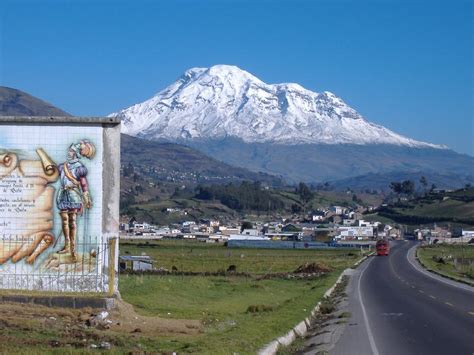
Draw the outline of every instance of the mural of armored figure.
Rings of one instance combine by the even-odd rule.
[[[57,195],[57,205],[62,223],[62,230],[65,240],[64,248],[57,253],[62,254],[70,254],[73,260],[76,258],[77,227],[77,216],[82,214],[84,210],[92,208],[92,201],[89,190],[89,185],[87,179],[87,169],[81,161],[82,158],[92,159],[95,155],[95,146],[87,140],[83,140],[70,146],[67,155],[67,161],[58,166],[60,177],[60,188]]]

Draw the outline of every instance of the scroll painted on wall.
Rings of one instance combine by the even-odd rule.
[[[29,126],[0,126],[0,288],[71,291],[97,291],[104,288],[101,272],[106,245],[101,237],[102,163],[99,153],[102,147],[100,127],[81,127],[79,133],[77,127],[61,126],[39,127]]]

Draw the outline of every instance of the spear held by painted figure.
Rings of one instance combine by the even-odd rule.
[[[57,196],[57,205],[62,223],[62,230],[65,240],[64,248],[57,253],[64,254],[70,254],[74,261],[76,257],[77,221],[77,215],[82,214],[83,210],[92,208],[92,200],[90,195],[88,182],[86,177],[88,172],[87,169],[80,160],[83,158],[92,159],[95,155],[95,146],[87,140],[83,140],[70,146],[67,155],[67,161],[58,166],[60,175],[60,189]]]

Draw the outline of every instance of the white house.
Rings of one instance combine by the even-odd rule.
[[[462,233],[462,237],[474,237],[474,230],[464,230],[463,228]]]
[[[338,230],[338,235],[334,238],[336,239],[347,240],[362,240],[372,238],[374,236],[372,227],[363,227],[352,226],[348,227],[339,227]]]
[[[361,227],[366,227],[377,228],[381,223],[377,221],[372,222],[363,220],[358,220],[358,225]]]
[[[346,226],[350,226],[354,224],[355,224],[356,221],[353,219],[343,219],[343,225]]]
[[[219,231],[220,231],[222,235],[227,235],[229,236],[233,234],[239,234],[240,232],[240,228],[229,227],[225,226],[219,226]]]
[[[259,231],[256,229],[244,229],[241,234],[243,235],[252,236],[257,236],[259,235]]]
[[[345,213],[346,208],[339,206],[331,206],[330,208],[330,212],[331,212],[337,215],[341,215]]]

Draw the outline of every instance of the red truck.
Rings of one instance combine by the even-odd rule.
[[[388,256],[390,248],[389,241],[383,239],[376,241],[376,247],[375,245],[377,255],[380,256]]]

